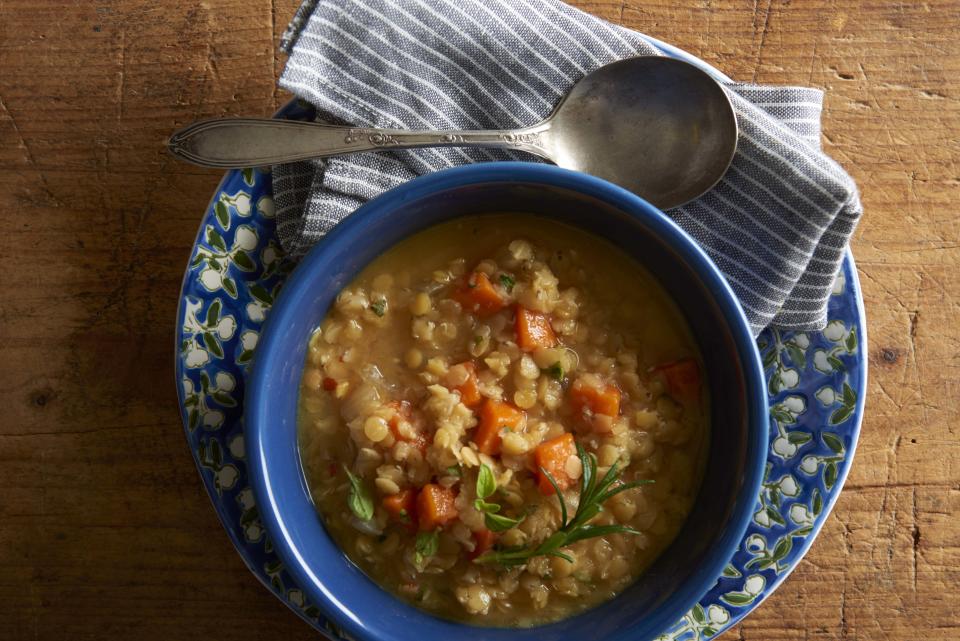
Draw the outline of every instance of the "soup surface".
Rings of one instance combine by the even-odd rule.
[[[527,214],[470,217],[434,227],[408,238],[371,263],[340,295],[310,342],[300,393],[299,440],[308,485],[328,531],[349,557],[382,587],[428,612],[481,625],[528,626],[562,619],[609,599],[635,580],[679,532],[698,491],[708,438],[707,407],[698,352],[682,317],[661,287],[640,266],[610,244],[583,231]]]

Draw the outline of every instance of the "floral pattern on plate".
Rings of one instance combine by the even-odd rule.
[[[256,576],[306,621],[333,638],[345,638],[306,600],[277,557],[261,523],[246,473],[242,415],[244,382],[266,315],[292,267],[277,245],[270,173],[250,169],[227,173],[207,210],[184,278],[178,314],[176,369],[180,404],[186,435],[201,475],[229,537]],[[835,502],[848,471],[859,432],[866,381],[865,336],[861,295],[852,258],[848,253],[829,304],[829,325],[821,332],[786,332],[768,329],[757,340],[768,382],[771,423],[770,446],[765,479],[752,520],[740,547],[715,584],[686,615],[658,637],[657,641],[705,641],[734,625],[774,591],[808,550]],[[304,118],[307,108],[292,102],[279,115],[290,118]]]

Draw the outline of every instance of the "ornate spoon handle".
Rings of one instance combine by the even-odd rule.
[[[547,121],[529,128],[514,130],[436,131],[413,131],[349,127],[271,119],[214,119],[196,122],[176,132],[168,141],[168,150],[179,158],[200,166],[223,168],[236,168],[262,166],[371,150],[453,146],[494,147],[525,151],[549,158],[546,137],[550,127]]]

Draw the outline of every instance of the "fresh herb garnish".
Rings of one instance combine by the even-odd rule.
[[[516,283],[514,278],[506,274],[501,274],[499,278],[501,284],[508,293],[511,293]]]
[[[437,553],[439,540],[439,532],[435,530],[430,532],[422,532],[417,535],[415,542],[415,549],[414,562],[418,569],[422,570],[425,566],[425,561]]]
[[[361,520],[367,521],[373,518],[374,512],[374,505],[373,500],[369,492],[360,479],[350,472],[344,464],[343,468],[347,475],[351,486],[348,498],[348,505],[352,512]]]
[[[557,381],[561,381],[564,379],[565,373],[562,366],[559,361],[554,363],[550,366],[542,371],[550,377]]]
[[[654,481],[642,480],[614,485],[620,479],[616,463],[611,467],[603,478],[598,480],[596,456],[585,452],[578,442],[577,451],[583,470],[580,482],[580,499],[576,513],[569,521],[566,504],[554,478],[544,468],[539,469],[555,488],[561,510],[561,527],[535,547],[524,546],[488,552],[475,559],[475,563],[497,563],[504,566],[523,565],[535,556],[547,556],[558,557],[573,563],[573,558],[559,550],[580,540],[612,534],[640,534],[632,527],[621,525],[590,525],[589,522],[601,512],[606,501],[619,493]]]
[[[522,519],[513,518],[498,514],[488,512],[484,514],[486,528],[494,532],[503,532],[519,525]]]
[[[523,520],[509,517],[499,514],[501,508],[499,504],[485,501],[496,491],[497,485],[492,470],[485,464],[481,464],[478,474],[476,485],[477,498],[474,503],[474,508],[483,513],[486,527],[493,532],[502,532],[517,526]]]
[[[496,490],[497,484],[491,468],[485,464],[481,464],[476,483],[476,493],[479,499],[485,499],[492,495]]]
[[[479,498],[474,501],[474,507],[479,511],[486,514],[491,513],[497,513],[500,509],[500,504],[487,502]]]
[[[461,477],[462,473],[461,469],[459,465],[452,465],[445,470],[448,475],[452,476]]]
[[[370,308],[378,317],[383,317],[385,313],[386,309],[387,303],[386,299],[379,299],[371,303]]]

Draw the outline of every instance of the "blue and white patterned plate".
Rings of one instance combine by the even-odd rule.
[[[242,411],[245,380],[263,321],[293,264],[284,258],[276,239],[271,174],[251,169],[227,173],[206,211],[183,282],[177,320],[176,377],[186,436],[204,482],[226,531],[253,574],[305,620],[334,639],[340,634],[304,596],[276,556],[262,526],[246,472]],[[768,382],[771,419],[770,446],[766,477],[752,522],[739,549],[713,587],[693,609],[661,635],[657,641],[698,641],[712,638],[742,619],[777,588],[807,551],[832,509],[848,472],[859,433],[866,385],[866,339],[862,297],[852,256],[848,253],[829,303],[829,325],[821,332],[783,332],[767,329],[758,339]],[[277,116],[298,119],[309,116],[308,108],[291,102]],[[666,53],[690,59],[688,55],[664,45]]]

